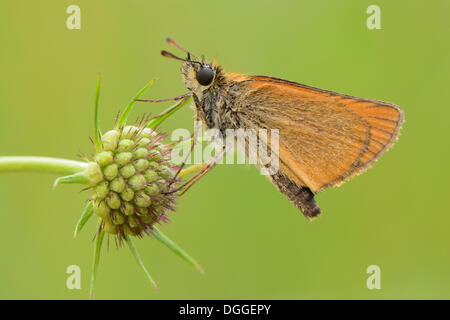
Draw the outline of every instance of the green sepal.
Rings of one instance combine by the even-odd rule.
[[[94,136],[94,142],[98,153],[101,149],[101,145],[100,140],[101,133],[99,127],[99,122],[98,115],[99,105],[100,87],[101,77],[101,73],[98,73],[97,83],[96,88],[95,96],[94,109],[94,131],[95,129]]]
[[[141,259],[132,241],[130,236],[127,236],[127,243],[129,247],[129,248],[136,260],[138,264],[144,272],[156,291],[158,291],[158,288],[155,282],[146,268]]]
[[[74,238],[76,238],[78,234],[92,215],[94,211],[93,208],[93,201],[89,201],[87,204],[76,225],[74,233]]]
[[[147,126],[149,128],[154,129],[160,125],[169,117],[179,110],[185,105],[189,102],[190,102],[192,98],[190,97],[185,100],[181,102],[178,102],[164,111],[159,115],[155,116],[155,118],[150,121]]]
[[[182,258],[184,260],[196,268],[199,272],[203,274],[204,272],[203,268],[199,265],[199,263],[188,254],[180,247],[174,242],[170,239],[154,226],[153,227],[153,228],[149,230],[151,234],[155,236],[155,238],[162,242],[165,245],[176,254]]]
[[[173,146],[173,149],[184,148],[182,147],[191,146],[193,143],[193,139],[187,139],[189,140],[184,140],[177,143]],[[209,138],[201,137],[203,138],[197,138],[197,141],[194,143],[198,143],[202,144],[204,142],[209,142],[212,140]]]
[[[61,183],[66,184],[72,184],[76,183],[83,184],[88,184],[91,182],[90,181],[85,173],[86,172],[78,172],[76,173],[71,175],[60,177],[58,177],[55,181],[53,185],[53,189],[54,189],[58,186],[57,185]]]
[[[136,99],[139,99],[142,94],[154,83],[154,79],[153,79],[144,87],[139,91],[136,95],[129,103],[126,108],[122,113],[117,123],[116,128],[117,129],[123,126],[125,126],[128,116],[130,112],[131,111]]]
[[[101,218],[99,218],[98,223],[98,228],[99,228],[98,232],[96,236],[95,244],[94,248],[93,263],[91,275],[90,288],[90,299],[93,299],[93,295],[95,280],[97,269],[99,264],[100,256],[101,249],[104,237],[104,229],[100,227],[102,222]]]

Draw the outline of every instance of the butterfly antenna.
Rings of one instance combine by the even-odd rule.
[[[173,59],[178,60],[185,62],[187,62],[199,64],[201,65],[201,62],[196,61],[192,60],[191,61],[188,55],[188,59],[184,59],[180,57],[176,56],[173,54],[165,50],[162,50],[161,53],[162,56]]]
[[[173,59],[183,61],[185,61],[183,62],[187,61],[187,60],[180,57],[176,56],[173,54],[165,50],[162,50],[161,53],[162,56]]]
[[[196,55],[190,52],[184,48],[171,38],[170,37],[166,37],[166,42],[167,42],[177,48],[188,54],[188,60],[190,60],[190,56],[192,55],[195,59],[200,60]]]

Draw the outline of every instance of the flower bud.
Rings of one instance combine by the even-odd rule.
[[[94,213],[98,215],[99,217],[104,218],[108,217],[111,210],[109,206],[103,201],[96,200],[94,203],[93,207]]]
[[[133,176],[136,172],[136,170],[132,164],[127,164],[129,165],[123,166],[124,167],[120,168],[120,172],[121,176],[127,179]]]
[[[126,186],[126,184],[125,180],[121,177],[116,177],[115,179],[110,182],[110,189],[115,192],[118,193],[119,193],[123,192]]]
[[[118,152],[127,152],[132,151],[133,148],[135,144],[133,140],[128,139],[124,139],[120,141],[118,145]]]
[[[115,150],[117,146],[120,134],[117,130],[111,130],[102,135],[101,140],[103,148],[106,151],[115,151]]]
[[[128,179],[128,183],[131,188],[136,191],[140,190],[144,188],[146,184],[146,180],[144,176],[139,174],[133,176]]]
[[[99,183],[98,183],[96,187],[95,186],[95,191],[97,195],[97,198],[102,199],[103,199],[107,196],[109,192],[108,183],[107,181],[103,181]]]
[[[121,203],[119,196],[114,192],[110,192],[106,198],[106,202],[108,206],[112,209],[117,209],[120,207]]]
[[[102,181],[103,179],[103,175],[99,165],[97,163],[93,162],[89,162],[87,167],[86,170],[86,175],[90,182],[90,183],[94,185]]]
[[[123,166],[129,163],[131,160],[133,156],[134,155],[130,152],[121,152],[116,155],[116,161],[115,161],[119,166]]]
[[[113,153],[110,151],[105,151],[97,154],[95,158],[96,162],[102,167],[103,167],[112,163],[113,159]]]
[[[114,163],[113,163],[109,165],[103,170],[103,173],[106,179],[109,180],[113,180],[118,174],[118,164]]]
[[[141,171],[146,170],[149,166],[149,161],[145,159],[139,159],[135,161],[134,166],[137,171]]]

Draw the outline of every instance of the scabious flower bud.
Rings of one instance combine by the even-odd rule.
[[[167,155],[170,155],[170,147],[161,143],[162,136],[150,129],[137,126],[126,126],[126,127],[105,132],[101,137],[102,150],[96,154],[93,161],[89,162],[86,173],[94,191],[93,201],[94,213],[102,219],[102,227],[108,233],[115,235],[121,240],[129,235],[136,236],[141,236],[152,228],[153,224],[167,221],[166,211],[174,208],[176,192],[170,192],[171,186],[175,185],[174,180],[175,171]]]

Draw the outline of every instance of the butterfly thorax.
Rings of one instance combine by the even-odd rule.
[[[210,66],[214,71],[214,79],[211,84],[206,86],[202,85],[197,81],[196,77],[199,67],[197,64],[184,63],[182,69],[182,73],[186,86],[193,94],[196,109],[199,118],[207,128],[212,128],[219,129],[224,136],[226,129],[240,128],[238,115],[233,110],[234,101],[236,100],[236,93],[234,89],[234,81],[228,81],[220,66]]]

